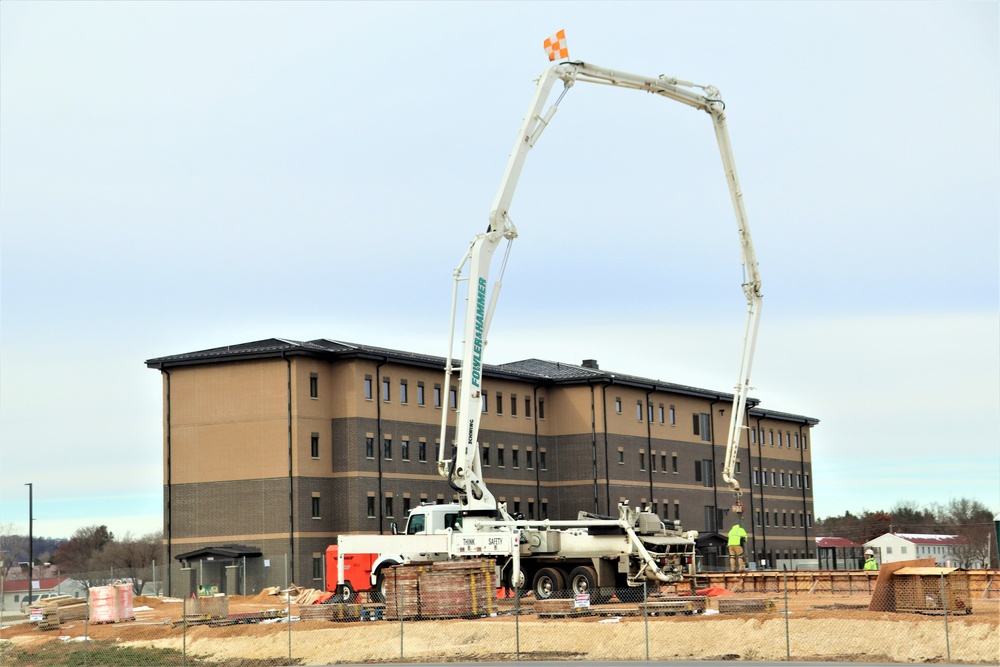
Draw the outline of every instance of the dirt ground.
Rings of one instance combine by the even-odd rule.
[[[617,604],[593,609],[604,613],[565,619],[545,619],[524,612],[533,606],[530,597],[522,601],[522,614],[516,632],[511,600],[498,601],[498,615],[488,618],[407,622],[402,625],[390,621],[335,623],[324,621],[244,625],[171,627],[183,614],[183,601],[135,597],[136,621],[100,625],[71,620],[59,630],[41,631],[32,622],[3,627],[0,637],[24,648],[81,637],[118,640],[119,645],[174,649],[214,660],[288,657],[300,664],[322,664],[400,661],[401,643],[405,662],[470,660],[491,661],[544,659],[645,660],[647,626],[642,615],[625,615],[636,606]],[[733,659],[758,661],[784,660],[789,650],[793,659],[915,663],[945,661],[949,649],[952,663],[1000,664],[1000,599],[973,600],[971,615],[949,616],[946,636],[943,616],[867,611],[869,595],[807,595],[790,596],[786,615],[784,596],[772,595],[777,611],[762,615],[717,614],[717,598],[708,598],[708,614],[650,617],[648,625],[649,658],[663,660]],[[285,609],[281,596],[229,597],[230,614]],[[755,594],[732,594],[729,598],[755,598]],[[291,604],[291,616],[298,617],[298,605]]]

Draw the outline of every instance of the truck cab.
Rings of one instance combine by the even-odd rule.
[[[411,510],[406,526],[405,534],[409,535],[424,534],[433,534],[449,530],[460,532],[462,528],[462,518],[458,504],[452,503],[450,504],[423,504]]]

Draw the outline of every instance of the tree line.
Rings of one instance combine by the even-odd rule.
[[[50,564],[58,568],[60,576],[75,580],[87,587],[107,585],[118,581],[131,583],[135,594],[141,594],[145,585],[153,578],[154,564],[160,569],[166,566],[162,532],[156,532],[137,537],[127,533],[118,539],[105,525],[94,525],[77,529],[69,539],[33,538],[34,567]],[[6,577],[9,571],[29,559],[28,536],[13,533],[0,527],[0,576]]]
[[[819,519],[816,524],[817,535],[827,537],[842,537],[861,544],[887,533],[904,533],[954,535],[964,538],[965,543],[953,551],[964,564],[976,561],[990,562],[990,567],[997,567],[998,553],[993,519],[994,513],[979,501],[959,497],[944,504],[932,503],[922,507],[911,501],[901,501],[889,510],[864,510],[859,516],[848,511],[841,515]]]

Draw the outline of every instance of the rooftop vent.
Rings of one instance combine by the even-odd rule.
[[[584,359],[582,362],[582,367],[597,370],[599,370],[598,362],[594,359]]]

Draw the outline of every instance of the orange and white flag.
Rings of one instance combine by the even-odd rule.
[[[557,59],[568,59],[568,53],[567,42],[564,30],[559,30],[556,34],[544,40],[544,48],[551,62]]]

